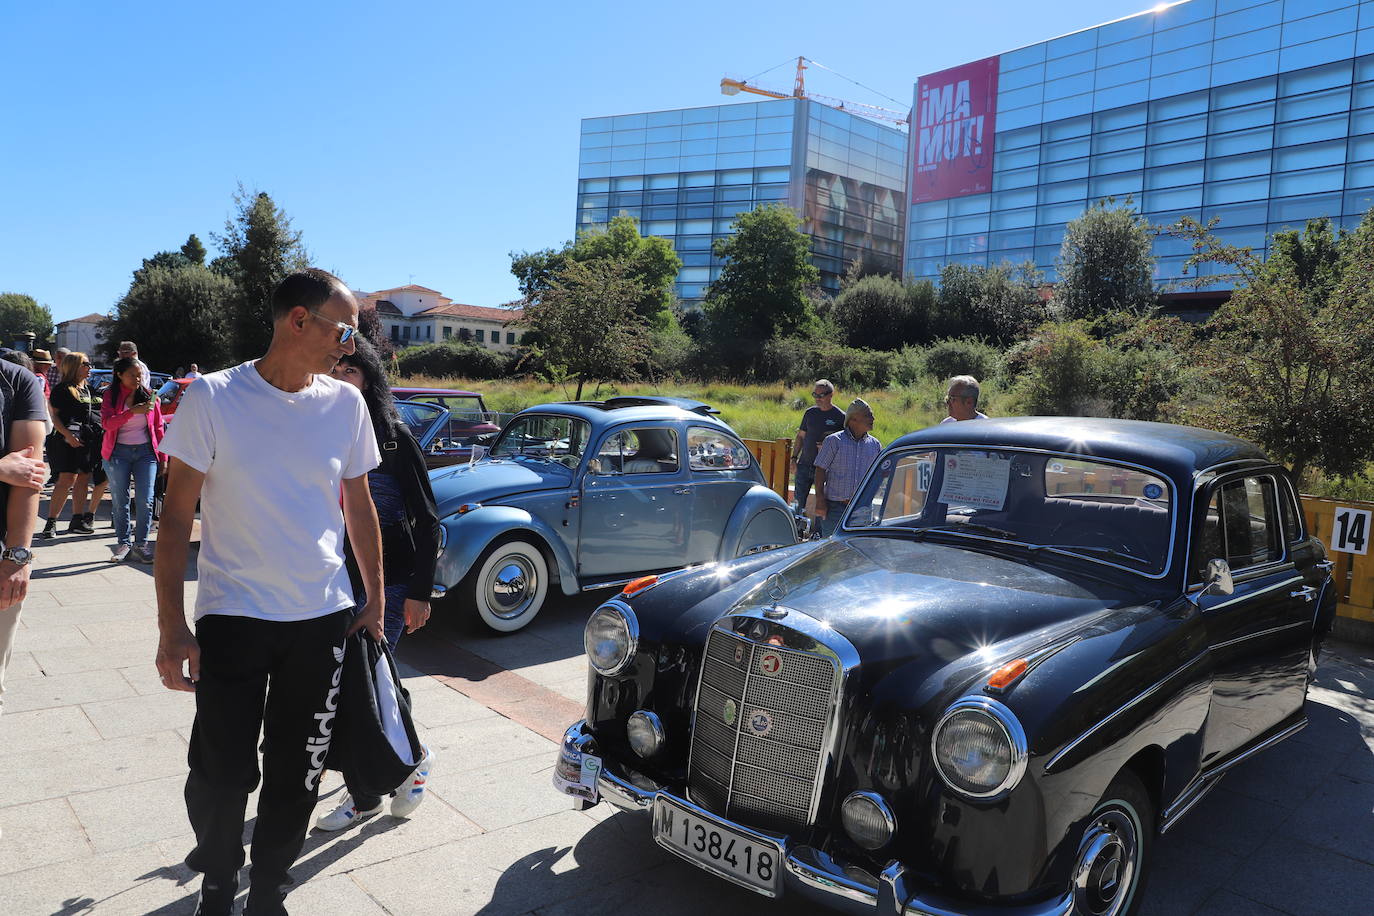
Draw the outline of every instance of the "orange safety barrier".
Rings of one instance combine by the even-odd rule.
[[[765,477],[768,486],[787,500],[790,481],[790,463],[792,439],[784,438],[773,440],[743,439],[744,444],[755,458]]]
[[[1334,564],[1332,573],[1337,590],[1338,600],[1337,612],[1339,616],[1374,624],[1374,549],[1369,546],[1371,535],[1367,525],[1362,533],[1367,552],[1363,555],[1331,550],[1333,535],[1339,534],[1336,516],[1341,508],[1374,511],[1374,502],[1351,500],[1337,500],[1303,496],[1304,511],[1309,531],[1324,543]]]

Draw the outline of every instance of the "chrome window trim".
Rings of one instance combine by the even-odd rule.
[[[1065,745],[1046,762],[1044,770],[1048,774],[1059,761],[1080,744],[1126,711],[1155,693],[1167,683],[1204,658],[1208,657],[1211,651],[1210,646],[1187,661],[1103,718]]]
[[[937,772],[947,787],[962,796],[980,801],[996,800],[1006,794],[1020,782],[1027,768],[1029,755],[1028,742],[1024,729],[1013,712],[1001,702],[986,696],[970,695],[961,698],[949,706],[937,723],[931,734],[931,758]],[[978,711],[995,721],[1002,729],[1008,740],[1012,753],[1012,760],[1007,775],[999,785],[991,790],[979,793],[971,792],[957,786],[944,771],[940,764],[937,747],[942,729],[953,716],[968,710]]]
[[[1207,470],[1214,475],[1200,485],[1196,497],[1209,496],[1222,486],[1249,477],[1268,477],[1274,485],[1274,507],[1279,515],[1277,522],[1278,540],[1283,548],[1280,557],[1232,570],[1233,578],[1248,579],[1264,574],[1269,567],[1279,567],[1286,565],[1292,566],[1290,545],[1283,530],[1280,488],[1281,476],[1275,473],[1275,466],[1267,464],[1260,467],[1223,472],[1215,470],[1222,465]],[[1201,582],[1193,579],[1193,573],[1185,558],[1186,591],[1190,592],[1196,587],[1201,588]],[[1190,519],[1187,558],[1191,558],[1192,535],[1196,519]],[[1301,516],[1301,509],[1295,506],[1297,512]],[[1306,529],[1300,520],[1300,529]]]
[[[756,644],[765,644],[771,636],[781,639],[780,648],[825,657],[837,663],[835,688],[832,693],[807,819],[813,825],[818,817],[821,794],[827,780],[834,772],[840,736],[839,718],[851,676],[860,663],[859,653],[850,641],[824,622],[791,608],[785,618],[776,621],[765,617],[763,607],[735,609],[715,621],[710,629],[721,631]],[[692,705],[691,734],[695,734],[709,634],[701,643],[701,657]],[[693,772],[692,750],[689,742],[688,775]],[[740,732],[736,732],[736,745],[733,757],[737,757]],[[727,786],[727,810],[733,788]],[[746,671],[746,694],[751,671]]]
[[[1167,579],[1173,572],[1176,561],[1175,545],[1180,517],[1179,486],[1170,476],[1155,468],[1127,461],[1053,450],[1021,447],[973,446],[966,444],[932,443],[905,447],[901,451],[885,452],[880,456],[885,459],[898,460],[910,453],[944,448],[977,451],[995,451],[1052,456],[1078,461],[1090,461],[1144,472],[1167,484],[1170,496],[1169,540],[1166,549],[1166,562],[1161,572],[1153,573],[1111,562],[1101,558],[1076,553],[1069,549],[1052,545],[1035,545],[1024,541],[984,537],[973,534],[957,534],[958,537],[975,539],[990,544],[1005,544],[1012,543],[1051,551],[1155,580]],[[866,526],[850,527],[847,522],[857,506],[852,500],[839,527],[840,531],[863,534],[880,532],[900,534],[920,529],[889,526]],[[879,472],[880,463],[876,460],[856,490],[856,495],[864,491],[872,477]]]
[[[609,607],[619,612],[626,623],[628,638],[628,646],[624,659],[612,669],[604,670],[597,668],[588,653],[588,664],[598,674],[605,677],[613,677],[622,673],[634,660],[638,650],[639,628],[636,616],[628,604],[616,598],[612,598],[599,606],[593,612],[593,616],[603,609]]]

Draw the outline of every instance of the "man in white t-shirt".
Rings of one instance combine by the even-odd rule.
[[[980,386],[977,379],[967,374],[951,377],[947,384],[946,404],[948,415],[939,422],[945,423],[989,418],[976,408],[980,394]]]
[[[353,353],[359,306],[345,284],[325,271],[310,269],[287,276],[272,294],[274,334],[266,356],[201,378],[189,386],[161,448],[171,459],[155,565],[160,636],[156,663],[165,687],[196,692],[196,718],[190,742],[186,803],[196,842],[186,864],[204,874],[198,914],[230,914],[244,855],[241,842],[247,798],[259,782],[257,741],[263,731],[263,779],[252,843],[252,865],[245,914],[281,914],[291,866],[302,847],[332,733],[346,635],[364,629],[381,639],[383,584],[379,526],[366,479],[381,459],[367,410],[358,389],[328,376],[340,356]],[[184,580],[197,499],[202,504],[194,635],[184,619]],[[368,602],[357,615],[343,553],[345,524],[362,574]]]

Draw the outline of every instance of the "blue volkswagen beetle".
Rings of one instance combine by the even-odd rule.
[[[455,595],[474,606],[482,621],[498,632],[514,632],[531,623],[555,584],[566,594],[624,584],[635,577],[744,555],[797,542],[797,523],[783,498],[766,486],[763,474],[741,439],[704,403],[670,398],[616,397],[604,401],[556,403],[529,408],[510,420],[483,459],[430,473],[442,525],[441,552],[436,571],[435,599]]]

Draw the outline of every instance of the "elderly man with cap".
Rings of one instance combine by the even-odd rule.
[[[846,505],[853,497],[868,470],[881,451],[882,445],[871,433],[874,423],[874,415],[867,402],[856,398],[846,410],[845,428],[824,438],[815,461],[816,516],[820,521],[821,535],[827,537],[832,534]]]

